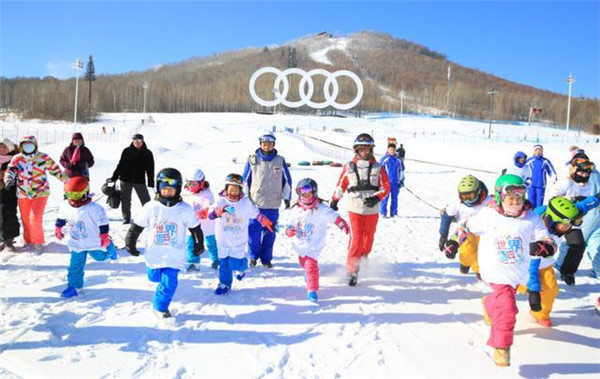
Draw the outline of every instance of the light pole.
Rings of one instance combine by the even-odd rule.
[[[146,80],[142,85],[142,87],[144,90],[143,111],[143,118],[145,118],[146,108],[146,91],[149,87],[149,84]]]
[[[580,108],[579,111],[580,116],[579,119],[578,138],[580,138],[582,125],[583,117],[583,105],[586,99],[585,99],[583,95],[581,95],[579,99]]]
[[[403,104],[404,96],[404,92],[405,91],[401,90],[400,95],[401,108],[400,111],[400,117],[403,117]]]
[[[451,70],[451,66],[448,66],[447,75],[447,91],[446,108],[449,113],[449,104],[450,88]]]
[[[490,95],[490,115],[488,133],[488,139],[492,138],[491,137],[491,130],[493,114],[493,102],[494,96],[499,92],[492,88],[489,90],[488,90],[487,94]]]
[[[75,130],[77,122],[77,116],[78,96],[78,75],[80,70],[83,69],[83,62],[78,59],[77,59],[75,63],[72,66],[72,68],[76,69],[76,83],[75,100],[74,121],[74,130]]]
[[[576,81],[574,77],[570,74],[567,78],[566,81],[568,84],[568,105],[567,110],[566,129],[566,133],[565,135],[567,143],[568,141],[569,124],[570,120],[570,110],[571,96],[572,84]]]

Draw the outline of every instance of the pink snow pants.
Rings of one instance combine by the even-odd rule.
[[[518,309],[516,305],[516,288],[510,285],[500,284],[496,284],[490,283],[493,292],[486,297],[484,305],[488,314],[492,320],[491,332],[487,344],[495,348],[508,348],[513,344],[514,330]]]
[[[299,257],[300,265],[304,268],[306,280],[306,285],[307,291],[317,291],[319,288],[319,271],[318,262],[314,259],[307,256],[303,257]]]
[[[19,208],[23,225],[25,243],[32,244],[44,244],[45,240],[43,230],[43,216],[48,198],[49,197],[45,196],[31,199],[27,198],[22,198],[18,199]]]

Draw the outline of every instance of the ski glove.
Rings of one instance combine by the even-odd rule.
[[[332,199],[329,204],[331,209],[335,210],[333,211],[338,211],[338,201],[340,200],[336,200]]]
[[[554,255],[556,247],[554,243],[549,240],[543,241],[538,241],[530,243],[530,256],[538,256],[544,258]]]
[[[291,225],[290,225],[286,227],[285,232],[286,236],[291,238],[295,236],[297,232],[295,227]]]
[[[578,209],[580,212],[585,213],[599,206],[600,204],[600,193],[593,196],[589,196],[580,201],[578,201],[575,205]]]
[[[198,219],[203,220],[201,219],[206,219],[209,217],[208,208],[203,208],[205,209],[201,209],[197,211],[196,210],[196,215]]]
[[[380,200],[378,196],[370,196],[372,197],[368,197],[363,200],[363,204],[368,207],[372,207],[376,206],[379,202]]]
[[[199,256],[205,251],[204,242],[204,238],[202,230],[200,225],[197,226],[189,229],[192,238],[193,244],[193,252],[194,256]]]
[[[55,236],[58,240],[62,240],[64,237],[61,227],[56,226],[55,229]]]
[[[531,311],[536,312],[538,312],[542,310],[541,301],[541,295],[539,291],[534,291],[528,290],[528,298]]]
[[[110,244],[111,240],[108,234],[109,233],[102,233],[104,234],[100,234],[101,246],[104,248],[108,246]]]
[[[338,217],[335,221],[335,225],[338,226],[339,229],[343,231],[348,235],[350,233],[350,229],[347,223],[342,217]]]
[[[459,245],[457,241],[453,240],[448,240],[444,245],[443,253],[444,252],[446,256],[446,257],[453,260],[458,252]]]
[[[274,231],[273,226],[273,224],[271,220],[267,218],[264,214],[260,213],[259,214],[256,218],[256,219],[260,224],[271,232],[273,232]]]
[[[125,248],[131,255],[135,256],[139,256],[140,252],[136,248],[137,240],[144,228],[134,223],[132,223],[126,235],[125,240]]]
[[[285,209],[290,209],[290,205],[291,206],[290,200],[286,199],[284,199]]]
[[[439,239],[439,249],[442,253],[444,250],[444,246],[445,244],[448,240],[447,236],[441,235]]]

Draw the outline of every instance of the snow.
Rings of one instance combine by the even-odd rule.
[[[591,262],[584,256],[574,288],[562,285],[551,316],[555,326],[546,330],[529,320],[527,298],[520,296],[511,368],[498,368],[491,361],[486,343],[489,331],[481,317],[481,298],[488,286],[458,272],[458,262],[446,259],[437,249],[439,212],[402,189],[400,195],[400,218],[380,219],[369,267],[360,270],[358,287],[349,287],[345,282],[347,236],[332,225],[320,261],[321,285],[319,306],[307,302],[302,272],[289,240],[281,234],[276,239],[274,269],[252,268],[242,282],[235,281],[231,292],[219,298],[213,292],[218,283],[216,272],[210,268],[208,258],[203,259],[200,273],[180,273],[179,286],[171,308],[177,319],[172,323],[160,321],[151,314],[151,302],[155,286],[146,279],[143,257],[131,257],[122,249],[116,262],[87,261],[84,294],[65,302],[58,296],[65,286],[70,253],[53,235],[53,226],[62,197],[58,180],[50,178],[52,193],[45,215],[46,251],[39,257],[27,252],[0,253],[2,276],[0,287],[0,376],[5,377],[487,377],[597,377],[600,373],[600,320],[592,306],[599,293],[598,281],[589,278]],[[518,149],[530,154],[533,143],[539,140],[559,172],[570,155],[561,130],[511,125],[493,125],[493,139],[487,140],[487,123],[414,117],[350,119],[228,113],[224,114],[153,114],[156,124],[137,126],[141,114],[129,114],[125,123],[122,114],[108,114],[97,124],[78,126],[98,161],[92,171],[92,188],[101,204],[106,205],[99,187],[112,172],[133,131],[141,131],[155,156],[157,170],[171,165],[183,171],[200,166],[216,191],[230,172],[241,173],[246,157],[258,147],[257,137],[274,126],[298,128],[300,133],[348,147],[359,132],[374,133],[378,153],[384,152],[387,136],[396,137],[407,149],[406,187],[438,209],[453,195],[459,178],[472,172],[490,186]],[[332,159],[345,153],[309,139],[306,146],[298,137],[278,132],[276,149],[290,162],[294,183],[306,176],[318,181],[322,198],[330,197],[341,168],[319,166],[299,167],[297,161]],[[72,124],[31,121],[2,123],[3,136],[14,137],[11,133],[38,130],[47,142],[40,148],[57,160],[72,131]],[[108,209],[112,237],[120,248],[126,233],[119,210]],[[594,136],[583,135],[578,142],[596,162],[600,162],[600,150]],[[109,135],[98,135],[101,125],[107,125]],[[134,212],[141,207],[134,195]],[[342,216],[346,216],[343,199],[340,203]]]
[[[328,39],[329,46],[316,51],[310,53],[309,55],[311,59],[319,63],[333,66],[333,63],[328,59],[327,55],[329,51],[334,49],[344,51],[342,52],[347,53],[347,47],[349,40],[346,38],[342,37],[340,38],[332,38]]]

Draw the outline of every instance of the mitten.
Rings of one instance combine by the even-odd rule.
[[[101,244],[102,247],[107,247],[110,243],[111,241],[109,236],[108,233],[102,233],[104,234],[100,234]]]
[[[207,219],[209,211],[208,213],[209,208],[203,208],[205,209],[201,209],[197,211],[196,210],[196,215],[198,219]]]
[[[339,227],[338,228],[348,234],[350,233],[350,229],[347,223],[342,217],[338,217],[335,221],[335,225]]]
[[[368,197],[363,200],[363,204],[368,207],[372,207],[376,206],[379,202],[380,200],[378,196],[372,196]]]
[[[549,240],[543,241],[538,241],[530,243],[530,256],[538,256],[544,258],[554,255],[555,251],[555,247],[554,243]]]
[[[528,290],[528,298],[531,311],[537,312],[541,311],[542,308],[541,303],[541,295],[539,291],[534,291]]]
[[[439,249],[440,251],[444,251],[444,246],[448,239],[447,240],[447,236],[441,235],[439,239]]]
[[[291,237],[290,238],[295,236],[297,232],[295,227],[290,225],[291,226],[286,227],[285,233],[287,237]]]
[[[453,260],[458,252],[459,245],[457,241],[453,240],[448,240],[444,245],[443,253],[444,252],[446,256],[446,257]]]
[[[264,214],[260,213],[259,214],[256,218],[256,219],[262,226],[266,228],[271,232],[273,232],[273,224],[271,220],[267,218]]]
[[[329,204],[331,209],[335,210],[333,211],[338,211],[338,201],[340,200],[336,200],[332,199]]]
[[[56,226],[55,229],[55,236],[58,240],[62,240],[64,237],[61,227]]]

